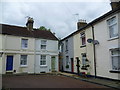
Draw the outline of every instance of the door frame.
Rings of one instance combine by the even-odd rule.
[[[56,63],[56,56],[52,55],[51,58],[51,70],[52,72],[57,71],[55,70],[56,68],[56,64],[55,66]],[[54,67],[54,71],[52,69],[52,57],[55,57],[55,59],[54,64],[55,62]]]
[[[6,71],[13,71],[13,65],[14,55],[6,55],[6,67]],[[12,70],[7,70],[7,61],[8,59],[7,58],[10,56],[12,56]]]
[[[74,72],[74,61],[72,57],[71,60],[71,72]]]

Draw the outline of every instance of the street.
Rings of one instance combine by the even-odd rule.
[[[59,75],[15,75],[17,76],[13,75],[9,75],[11,76],[3,76],[2,79],[2,86],[5,88],[107,88],[109,87],[102,86],[100,85],[87,82],[78,80],[73,78],[63,76]]]

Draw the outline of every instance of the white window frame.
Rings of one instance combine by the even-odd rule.
[[[20,60],[20,66],[27,66],[27,65],[28,61],[27,63],[28,59],[27,61],[28,55],[21,55]],[[26,56],[26,64],[21,64],[22,60],[24,63],[24,59],[21,57]]]
[[[67,53],[68,50],[68,40],[65,40],[65,49]]]
[[[111,49],[110,51],[111,55],[111,67],[112,71],[120,71],[120,68],[119,70],[117,69],[118,70],[113,69],[113,59],[112,58],[114,57],[118,57],[118,61],[120,57],[120,55],[119,51],[120,51],[117,47],[116,49]],[[114,50],[118,50],[118,54],[116,55],[112,55],[112,51],[116,51]],[[120,62],[120,61],[119,60],[119,62]],[[118,65],[119,65],[119,64],[118,63]]]
[[[21,41],[21,48],[24,49],[28,49],[28,39],[26,39],[22,38]],[[26,40],[26,42],[23,42],[23,40]],[[24,45],[27,44],[27,46]]]
[[[45,55],[40,55],[40,66],[46,66],[47,64],[46,59],[47,61],[47,56]],[[41,57],[44,56],[45,56],[45,59]],[[44,63],[46,64],[43,64]]]
[[[110,30],[109,28],[115,25],[116,25],[117,32],[118,30],[118,25],[117,16],[114,16],[112,17],[107,20],[107,23],[109,36],[110,41],[112,39],[118,38],[118,34],[117,36],[113,36],[112,38]],[[109,26],[108,22],[113,19],[114,18],[117,20],[115,22],[110,25]]]
[[[81,32],[83,33],[80,33],[81,44],[82,46],[86,45],[86,37],[85,32]],[[83,44],[82,39],[85,38],[85,44]]]
[[[47,40],[41,40],[41,50],[46,50],[47,46]],[[42,48],[42,46],[45,46],[45,48]],[[46,43],[43,43],[44,42]]]
[[[69,56],[66,56],[66,65],[69,65]]]
[[[86,60],[87,56],[86,58],[86,53],[82,53],[82,65],[85,66],[86,64]],[[84,55],[85,55],[85,56],[84,57]]]

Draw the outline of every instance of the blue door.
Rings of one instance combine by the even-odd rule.
[[[6,71],[14,70],[13,69],[13,56],[7,56],[6,65]]]

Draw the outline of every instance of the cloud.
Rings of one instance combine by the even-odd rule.
[[[37,2],[2,2],[2,17],[2,23],[10,24],[14,25],[25,26],[25,25],[27,18],[24,17],[29,16],[30,16],[34,18],[34,26],[35,28],[39,28],[40,26],[44,26],[51,29],[51,31],[56,33],[56,36],[62,38],[75,31],[76,29],[76,23],[78,19],[86,19],[88,23],[89,22],[94,19],[110,10],[110,7],[109,2],[73,2]],[[74,14],[79,13],[79,17],[78,17]]]

